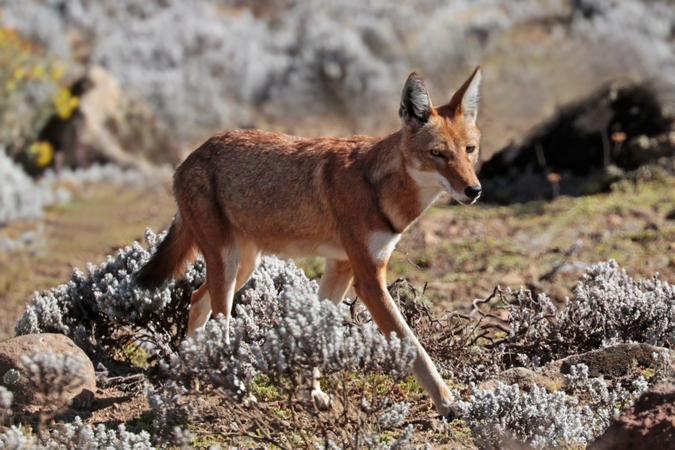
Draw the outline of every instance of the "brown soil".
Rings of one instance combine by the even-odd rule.
[[[606,432],[587,448],[595,450],[666,449],[675,449],[675,381],[671,380],[657,385],[641,396],[633,407],[624,412],[616,422],[610,426]]]

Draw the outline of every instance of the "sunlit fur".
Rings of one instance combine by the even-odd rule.
[[[386,266],[400,235],[444,191],[463,203],[475,201],[464,194],[466,187],[480,185],[473,169],[478,158],[480,133],[475,124],[479,75],[478,68],[446,105],[434,109],[424,83],[418,74],[411,74],[403,89],[400,114],[403,123],[399,130],[380,138],[366,136],[309,139],[257,130],[233,130],[213,136],[190,155],[175,172],[174,191],[179,210],[168,234],[149,263],[138,272],[135,281],[140,286],[151,287],[180,270],[181,265],[196,252],[203,253],[207,268],[207,279],[203,287],[193,294],[189,328],[190,335],[207,320],[209,308],[229,320],[234,294],[248,279],[264,253],[273,253],[283,256],[322,256],[328,259],[318,294],[338,304],[352,285],[385,335],[409,336],[417,344],[418,354],[413,371],[442,414],[447,414],[453,406],[452,396],[427,354],[417,341],[387,292]]]

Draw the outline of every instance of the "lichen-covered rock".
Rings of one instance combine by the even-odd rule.
[[[521,391],[529,392],[534,384],[535,385],[546,388],[550,391],[553,391],[561,385],[563,375],[545,374],[521,367],[516,367],[504,371],[492,378],[477,385],[477,390],[489,390],[494,391],[498,383],[502,383],[508,385],[518,385]]]
[[[587,448],[590,450],[607,450],[642,449],[646,448],[657,449],[675,448],[675,380],[671,379],[655,386],[639,398],[635,403],[633,407],[627,410],[595,441]]]
[[[13,393],[13,405],[21,407],[37,406],[48,399],[39,399],[40,392],[36,392],[34,378],[35,372],[44,372],[37,375],[44,377],[45,368],[43,364],[38,367],[30,367],[36,362],[41,363],[42,361],[30,361],[27,366],[26,361],[35,355],[50,355],[58,358],[68,354],[67,362],[71,360],[72,364],[64,364],[60,367],[54,369],[63,373],[59,378],[68,378],[78,380],[68,385],[63,393],[66,400],[78,399],[87,400],[92,399],[96,388],[95,370],[92,363],[84,352],[68,337],[60,334],[46,333],[42,334],[33,334],[16,337],[0,344],[0,384]],[[78,373],[68,374],[69,370],[76,370]]]
[[[616,345],[568,357],[561,361],[560,371],[566,374],[570,373],[570,367],[579,364],[585,364],[589,369],[589,376],[595,377],[602,376],[607,379],[613,379],[625,376],[633,371],[638,365],[667,371],[672,373],[675,360],[675,352],[664,348],[645,344],[629,343],[622,343]]]

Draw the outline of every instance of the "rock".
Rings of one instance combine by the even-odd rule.
[[[555,389],[564,385],[564,375],[569,374],[572,365],[585,364],[589,369],[589,377],[593,378],[601,376],[607,380],[614,380],[629,376],[633,376],[636,368],[640,366],[664,370],[668,373],[673,373],[675,360],[675,352],[659,347],[643,344],[632,344],[622,343],[602,349],[596,350],[554,361],[537,370],[537,385]],[[660,355],[666,350],[670,356],[669,367],[663,367],[664,363]]]
[[[664,350],[670,353],[671,367],[675,360],[675,352],[646,344],[635,344],[623,343],[578,355],[573,355],[562,360],[560,366],[561,373],[568,374],[571,366],[583,363],[589,367],[589,377],[603,376],[607,379],[614,379],[622,377],[633,371],[637,366],[658,367],[663,363],[659,356]]]
[[[558,390],[562,385],[562,375],[557,375],[553,373],[545,375],[522,367],[518,367],[505,370],[495,377],[482,383],[476,387],[480,390],[494,390],[498,381],[508,385],[517,384],[521,391],[529,392],[533,384],[540,387],[544,387],[550,391]]]
[[[80,103],[80,109],[84,117],[85,123],[82,132],[82,141],[90,155],[107,158],[119,163],[124,163],[131,158],[132,164],[138,159],[155,165],[170,164],[175,167],[183,159],[179,148],[170,136],[167,129],[145,102],[124,92],[114,77],[100,66],[94,66],[88,70],[87,79],[94,85],[83,96]]]
[[[632,407],[623,412],[619,418],[597,439],[586,448],[596,450],[651,449],[664,449],[675,448],[675,380],[671,379],[654,386],[640,397]]]
[[[31,356],[36,351],[49,352],[55,355],[62,355],[68,353],[72,355],[83,363],[82,371],[78,374],[84,382],[66,393],[66,397],[81,405],[88,404],[93,400],[96,389],[96,380],[94,367],[87,355],[66,335],[45,333],[20,336],[9,340],[0,344],[0,385],[4,386],[14,394],[13,406],[26,407],[38,406],[38,400],[33,390],[25,368],[21,360],[22,355]]]
[[[174,167],[182,160],[182,155],[179,147],[164,124],[160,121],[148,104],[139,98],[124,92],[115,78],[101,66],[93,66],[72,87],[73,95],[79,96],[79,104],[70,117],[62,118],[56,115],[49,120],[39,136],[39,140],[50,142],[55,150],[55,162],[57,166],[85,167],[95,162],[107,162],[129,167],[148,170],[153,166],[168,164]]]
[[[601,376],[608,380],[615,380],[633,374],[637,367],[659,368],[669,373],[675,373],[675,352],[659,347],[643,344],[630,344],[622,343],[602,349],[596,350],[554,361],[534,371],[521,367],[508,369],[488,380],[481,383],[476,387],[480,390],[494,390],[498,381],[509,385],[516,384],[524,391],[529,391],[534,383],[551,391],[555,391],[564,387],[564,375],[570,373],[570,369],[573,365],[584,364],[589,367],[589,377],[593,378]],[[664,362],[661,356],[664,351],[668,352],[670,356],[669,367],[663,367]]]
[[[675,153],[672,119],[666,114],[667,95],[649,83],[637,84],[614,83],[600,89],[584,99],[561,108],[552,117],[523,138],[496,153],[481,166],[479,177],[483,186],[482,201],[502,203],[525,202],[532,200],[550,200],[559,195],[579,196],[599,192],[607,189],[611,181],[619,179],[626,170],[632,170],[663,157],[672,157]],[[558,175],[553,183],[552,174]]]

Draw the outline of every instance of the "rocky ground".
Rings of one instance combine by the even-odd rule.
[[[426,283],[426,293],[438,313],[445,309],[469,312],[474,298],[486,298],[497,285],[518,289],[521,285],[536,292],[546,292],[562,308],[566,296],[571,296],[577,282],[587,267],[596,262],[614,258],[635,278],[648,278],[657,271],[663,281],[675,280],[675,264],[671,256],[675,239],[675,179],[657,174],[651,180],[625,185],[611,193],[578,198],[561,198],[551,203],[539,202],[508,206],[475,205],[470,207],[448,204],[444,199],[407,232],[390,262],[389,280],[404,276],[421,289]],[[166,187],[141,191],[95,188],[79,195],[75,201],[49,211],[44,222],[46,242],[30,251],[2,256],[12,260],[0,281],[5,335],[9,336],[12,325],[35,289],[45,289],[65,282],[74,267],[84,268],[87,262],[100,262],[117,248],[139,238],[147,225],[162,230],[170,221],[174,207]],[[426,396],[411,378],[400,383],[385,377],[363,380],[356,375],[343,386],[334,386],[336,395],[355,395],[373,388],[374,380],[395,400],[412,403],[407,422],[387,432],[391,438],[399,436],[406,424],[412,423],[415,429],[415,443],[430,441],[447,448],[481,445],[464,422],[452,422],[448,428],[440,422]],[[147,429],[155,416],[139,388],[139,380],[133,377],[126,381],[97,387],[93,402],[66,412],[62,418],[80,416],[87,423],[114,426],[123,422],[130,431]],[[622,349],[578,358],[590,367],[592,378],[602,374],[608,382],[632,374],[653,374],[657,365],[651,359],[652,350]],[[193,423],[194,445],[201,446],[222,441],[236,412],[223,405],[221,396],[215,392],[205,393],[201,400],[210,419]],[[562,387],[565,362],[550,365],[547,373],[522,368],[505,372],[481,387],[495,387],[495,381],[518,385],[526,392],[533,382],[554,392]],[[287,416],[277,388],[260,379],[255,392],[265,412]],[[617,433],[633,433],[636,421],[628,410],[612,429]],[[322,271],[319,261],[305,260],[299,262],[310,276],[318,277]],[[14,415],[14,423],[37,426],[37,417],[29,412]],[[659,405],[650,422],[664,427]],[[637,404],[634,416],[645,417],[645,409]],[[598,361],[612,361],[600,364],[604,369],[597,371]],[[3,232],[11,232],[18,223]],[[454,384],[461,390],[467,385]],[[143,367],[142,358],[135,362]]]
[[[675,424],[673,420],[675,413],[673,406],[675,399],[675,386],[672,380],[653,386],[651,391],[640,398],[634,406],[624,411],[618,419],[606,432],[602,437],[588,448],[592,449],[661,448],[672,448],[675,444]]]

